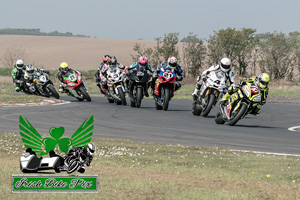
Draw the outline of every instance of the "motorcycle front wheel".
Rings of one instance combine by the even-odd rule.
[[[122,105],[126,105],[127,104],[126,100],[125,95],[121,87],[119,87],[118,90],[119,95],[121,99]]]
[[[210,112],[215,101],[215,96],[214,94],[210,94],[208,98],[209,98],[208,101],[207,105],[203,110],[202,116],[204,117],[208,116],[208,115]]]
[[[143,95],[143,89],[140,87],[137,88],[136,101],[136,107],[139,108],[140,108]]]
[[[166,112],[168,109],[170,98],[170,89],[168,88],[164,88],[164,92],[163,103],[163,108]]]
[[[56,90],[55,89],[53,85],[49,85],[48,88],[51,94],[51,96],[52,96],[57,99],[61,98],[60,97]]]
[[[79,89],[78,87],[78,89],[83,96],[83,98],[90,102],[91,100],[91,98],[88,93],[82,85]]]
[[[245,104],[241,104],[241,106],[238,112],[234,117],[233,119],[228,122],[229,127],[230,126],[233,126],[239,121],[246,111],[247,110],[247,106]]]

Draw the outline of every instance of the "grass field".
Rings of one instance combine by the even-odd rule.
[[[98,194],[11,194],[11,174],[22,174],[19,169],[19,158],[25,150],[22,145],[19,134],[9,133],[0,133],[0,162],[6,164],[1,166],[0,183],[0,199],[51,199],[55,198],[64,199],[183,199],[262,199],[300,199],[300,186],[299,157],[268,155],[231,151],[227,149],[176,145],[165,145],[150,143],[135,142],[128,140],[102,139],[93,139],[97,149],[91,166],[86,168],[86,174],[98,174],[100,182]]]

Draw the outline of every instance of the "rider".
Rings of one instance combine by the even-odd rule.
[[[198,76],[196,86],[194,91],[192,94],[194,102],[195,101],[197,101],[201,86],[202,86],[203,82],[207,81],[206,80],[207,75],[212,71],[218,71],[222,73],[223,73],[226,78],[225,83],[228,79],[230,83],[230,88],[229,86],[228,90],[231,91],[235,88],[235,77],[233,71],[229,68],[231,68],[231,60],[228,58],[222,58],[219,65],[214,65],[209,68],[203,72],[201,76]]]
[[[23,79],[24,75],[24,70],[26,69],[26,65],[25,67],[23,60],[20,60],[20,59],[16,61],[16,65],[13,66],[13,69],[11,73],[12,73],[13,83],[14,83],[16,92],[19,92],[21,89],[22,83],[23,85],[23,80],[20,79]]]
[[[261,95],[261,101],[259,106],[257,103],[257,107],[253,108],[250,114],[252,114],[256,116],[260,113],[261,110],[260,105],[261,105],[265,105],[269,90],[268,83],[269,85],[269,75],[265,73],[263,73],[256,77],[255,76],[245,80],[242,80],[238,87],[242,87],[243,85],[247,85],[247,83],[253,84],[257,85],[260,91]],[[223,97],[220,103],[222,105],[226,105],[230,97],[235,91],[230,92],[228,91]]]
[[[153,73],[153,78],[151,86],[151,92],[153,96],[154,94],[154,90],[155,82],[158,77],[158,74],[163,70],[165,70],[169,68],[174,69],[177,76],[176,75],[175,86],[175,91],[180,89],[181,87],[181,82],[180,82],[183,78],[182,71],[183,73],[183,71],[180,66],[180,65],[177,64],[177,60],[174,56],[170,56],[172,57],[169,57],[167,62],[163,63],[162,64],[158,66],[157,70]]]
[[[64,82],[64,77],[67,77],[68,72],[72,73],[74,71],[70,68],[69,68],[67,63],[66,62],[62,62],[60,65],[59,70],[57,76],[60,82],[59,91],[59,92],[63,92],[62,93],[67,91],[66,89],[67,85]]]
[[[100,88],[100,80],[101,82],[100,75],[101,71],[108,68],[108,64],[107,63],[110,57],[109,55],[104,55],[103,57],[103,61],[99,66],[97,72],[95,73],[96,81],[96,85]],[[102,93],[104,92],[100,89],[101,93]]]
[[[65,163],[68,167],[69,166],[71,162],[75,159],[81,160],[85,163],[82,163],[82,167],[77,171],[82,173],[85,172],[84,164],[85,164],[89,167],[93,159],[93,153],[95,152],[96,148],[94,144],[93,143],[89,143],[86,148],[84,147],[77,147],[70,149],[64,159],[65,159]]]
[[[130,74],[129,70],[134,70],[139,66],[144,67],[144,68],[152,73],[153,73],[153,69],[151,65],[148,64],[148,60],[147,57],[143,56],[141,56],[138,61],[139,62],[136,62],[129,66],[125,68],[124,72],[128,75]],[[149,97],[148,91],[148,87],[149,87],[147,83],[146,85],[145,92],[145,96],[148,97]],[[130,86],[128,85],[130,84],[126,83],[127,86]]]
[[[124,69],[124,65],[121,64],[117,62],[117,58],[114,56],[110,56],[108,60],[107,61],[107,65],[102,67],[102,69],[98,72],[100,72],[99,76],[100,80],[100,87],[101,85],[104,90],[102,92],[102,88],[101,90],[101,94],[102,93],[109,95],[109,93],[107,83],[107,71],[108,69],[112,69],[117,68]]]
[[[24,75],[24,80],[27,85],[27,82],[30,86],[29,85],[29,89],[31,92],[35,92],[35,87],[32,85],[31,85],[33,82],[33,76],[35,72],[38,69],[34,68],[34,66],[32,65],[27,65],[26,68]]]

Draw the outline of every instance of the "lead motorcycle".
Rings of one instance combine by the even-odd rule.
[[[80,72],[73,70],[71,71],[73,72],[68,72],[68,74],[64,78],[64,82],[66,85],[67,90],[67,94],[76,98],[80,101],[83,101],[85,98],[87,101],[91,101],[91,97],[89,96],[87,87],[83,79],[82,80],[82,75]]]
[[[158,74],[158,78],[156,79],[155,86],[154,95],[155,105],[157,110],[161,110],[164,109],[165,111],[168,110],[169,102],[174,95],[175,87],[176,74],[174,69],[165,69],[167,70],[163,70]]]
[[[261,101],[261,93],[258,87],[254,82],[250,82],[238,87],[236,92],[230,96],[230,97],[226,105],[224,106],[220,104],[220,109],[214,121],[218,124],[223,124],[227,121],[229,126],[234,126],[239,120],[244,118],[246,115],[251,113]]]
[[[211,71],[207,76],[201,87],[197,100],[193,103],[193,107],[192,112],[194,115],[199,116],[202,112],[202,116],[205,117],[210,113],[211,109],[215,106],[218,101],[223,95],[227,88],[226,82],[226,78],[224,74],[220,72]]]
[[[124,84],[125,74],[124,72],[121,72],[121,69],[117,67],[115,68],[109,68],[107,71],[107,83],[109,94],[109,100],[111,99],[119,105],[125,105],[127,104],[125,94],[126,96],[125,88]]]
[[[129,76],[129,94],[131,103],[131,107],[135,107],[140,108],[142,100],[144,96],[144,90],[145,92],[148,88],[148,84],[151,80],[151,78],[147,72],[146,68],[144,66],[138,65],[135,70],[132,71]]]
[[[49,76],[47,72],[46,74],[47,71],[38,69],[33,75],[33,81],[36,93],[39,95],[46,97],[48,97],[52,96],[57,99],[59,99],[60,96],[59,95],[55,89],[54,85]]]

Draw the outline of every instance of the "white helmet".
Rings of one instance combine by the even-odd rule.
[[[16,67],[19,69],[23,69],[24,64],[23,60],[20,60],[20,59],[16,61]]]
[[[89,153],[89,154],[93,154],[95,152],[96,148],[94,144],[93,143],[89,143],[87,147],[87,149]]]
[[[228,72],[230,70],[231,64],[231,60],[228,58],[222,58],[220,62],[220,66],[222,71],[224,72]]]
[[[27,65],[26,68],[26,72],[28,72],[30,74],[34,72],[34,66],[32,65]]]

